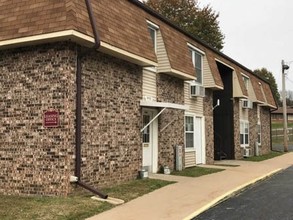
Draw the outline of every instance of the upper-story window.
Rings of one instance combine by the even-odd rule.
[[[249,77],[242,75],[243,81],[246,89],[248,90],[249,81]]]
[[[201,53],[200,53],[196,50],[190,47],[189,46],[189,50],[192,58],[192,62],[194,66],[196,74],[196,78],[197,78],[195,81],[200,84],[204,83],[203,82],[203,71],[202,66],[203,68],[202,61],[202,57],[203,57]]]
[[[153,46],[155,50],[155,53],[157,53],[157,33],[159,29],[159,27],[153,23],[149,21],[147,21],[148,25],[148,30],[152,40]]]

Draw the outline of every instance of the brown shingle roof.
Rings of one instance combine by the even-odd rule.
[[[146,18],[146,12],[140,8],[137,7],[125,0],[119,0],[113,1],[102,0],[96,1],[93,5],[93,9],[95,16],[101,41],[105,42],[111,45],[127,51],[137,55],[142,56],[153,61],[156,61],[156,57],[151,40],[150,34],[148,32]]]
[[[264,94],[265,94],[267,102],[269,105],[276,106],[275,100],[273,96],[272,91],[269,85],[269,84],[264,83],[262,84],[263,86]]]
[[[260,80],[255,76],[251,74],[250,76],[249,76],[254,90],[257,100],[261,102],[266,102],[263,92],[262,92],[260,84],[259,85]]]
[[[224,86],[223,83],[222,79],[217,66],[214,54],[210,51],[206,50],[208,51],[206,52],[209,65],[210,68],[214,78],[215,82],[216,85],[222,87]]]
[[[147,19],[151,20],[159,25],[164,41],[168,57],[172,68],[190,75],[194,75],[194,70],[191,61],[187,46],[187,41],[206,53],[209,64],[213,74],[216,85],[221,86],[223,85],[219,72],[216,67],[214,58],[216,58],[233,67],[236,71],[243,94],[247,94],[243,81],[240,76],[240,72],[253,73],[241,65],[224,54],[215,50],[196,38],[186,33],[139,3],[132,0],[117,0],[113,1],[106,0],[92,1],[92,5],[96,20],[100,37],[102,41],[121,49],[156,62],[156,57],[151,43],[151,39],[147,29]],[[2,0],[0,3],[0,41],[66,30],[75,30],[89,36],[93,36],[92,30],[85,2],[80,0],[18,0],[14,1],[8,0]],[[265,101],[257,82],[260,81],[266,86],[263,87],[266,98],[269,104],[276,106],[275,102],[272,97],[270,89],[267,83],[257,78],[251,77],[253,86],[258,100]]]
[[[21,0],[15,1],[7,0],[0,2],[0,41],[4,40],[18,38],[26,36],[30,36],[45,33],[64,30],[68,28],[67,20],[67,16],[65,8],[65,1],[55,0],[49,0],[51,1],[43,0],[36,1],[26,0]]]
[[[283,114],[283,107],[279,107],[277,110],[273,111],[272,110],[272,114]],[[293,115],[293,107],[291,106],[292,107],[288,106],[287,109],[287,114]]]

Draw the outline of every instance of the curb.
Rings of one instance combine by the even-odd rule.
[[[236,194],[237,194],[251,186],[258,182],[259,182],[279,172],[284,169],[279,168],[255,179],[239,186],[216,198],[210,202],[191,214],[184,218],[183,220],[189,220],[196,217],[197,216],[205,211],[218,204],[228,199]]]

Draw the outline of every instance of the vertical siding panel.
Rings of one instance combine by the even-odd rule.
[[[161,32],[159,30],[157,33],[157,54],[158,64],[157,71],[160,72],[168,72],[172,69],[171,68],[169,60],[164,43]]]
[[[211,71],[209,66],[208,61],[206,56],[203,56],[203,86],[208,88],[215,87],[216,85]]]
[[[188,104],[190,108],[188,112],[193,113],[200,115],[203,115],[203,98],[201,97],[195,97],[191,98],[190,95],[190,84],[186,82],[184,85],[184,93],[185,103],[187,106]]]
[[[143,71],[143,95],[144,99],[146,97],[154,98],[152,99],[156,100],[157,92],[156,77],[156,73],[145,69]]]

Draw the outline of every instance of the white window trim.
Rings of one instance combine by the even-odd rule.
[[[260,129],[259,132],[257,130],[257,140],[258,146],[261,146],[262,140],[262,136],[261,127],[261,123],[259,122],[258,121],[257,126],[259,126]],[[258,139],[258,138],[258,134],[260,137],[260,143]]]
[[[193,117],[194,121],[195,124],[195,118],[199,117],[200,119],[201,117],[203,129],[202,132],[206,132],[204,131],[205,125],[205,117],[203,115],[187,112],[186,112],[184,116],[184,146],[185,152],[191,152],[196,151],[196,149],[195,142],[193,148],[186,148],[186,143],[185,126],[185,117]],[[202,145],[205,146],[205,135],[202,135]],[[195,139],[195,130],[193,131],[194,135],[194,141]]]
[[[246,89],[249,90],[250,77],[242,73],[241,73],[244,84]],[[247,85],[245,82],[244,77],[247,81]]]
[[[240,140],[240,146],[244,148],[249,147],[249,141],[250,143],[249,139],[250,139],[249,131],[250,133],[249,128],[249,121],[247,120],[240,120],[240,134],[239,135],[243,134],[241,132],[241,123],[248,124],[248,134],[247,132],[248,136],[248,143],[247,144],[243,143],[245,144],[241,144],[241,137]],[[243,133],[244,137],[244,143],[245,141],[245,135],[246,133]],[[245,128],[244,127],[244,132],[245,132]]]
[[[241,73],[242,76],[247,78],[250,79],[250,77],[248,75]]]
[[[218,59],[216,57],[215,60],[216,61],[228,67],[234,71],[235,71],[235,68]]]
[[[153,28],[158,30],[159,28],[159,26],[152,22],[148,20],[146,20],[146,21],[148,25],[149,26],[153,27]]]
[[[188,49],[192,50],[192,62],[195,70],[196,72],[196,68],[194,62],[193,64],[194,60],[193,54],[196,53],[197,53],[201,55],[201,83],[197,82],[197,78],[196,76],[196,80],[188,81],[191,83],[196,84],[194,85],[199,85],[203,86],[204,82],[204,76],[203,78],[204,72],[203,60],[204,62],[203,57],[204,55],[205,57],[205,54],[199,50],[193,47],[189,47]]]
[[[184,117],[184,146],[185,152],[188,152],[195,151],[195,143],[193,143],[193,147],[188,147],[187,149],[186,144],[186,117],[191,117],[193,118],[193,142],[195,139],[194,140],[195,136],[194,125],[195,120],[194,119],[195,119],[195,115],[193,114],[185,114]],[[190,131],[189,133],[191,133]]]
[[[189,43],[187,43],[187,46],[192,49],[196,51],[204,56],[205,56],[205,52],[201,50],[193,45]]]
[[[157,33],[159,30],[159,26],[148,20],[146,20],[147,24],[147,28],[150,29],[154,30],[155,31],[154,46],[155,54],[157,54]],[[153,72],[157,72],[157,67],[145,67],[146,70]]]

